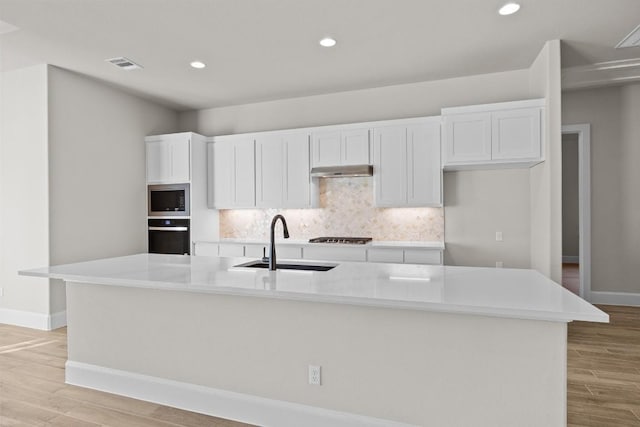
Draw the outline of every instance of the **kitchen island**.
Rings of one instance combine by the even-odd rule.
[[[266,426],[417,425],[460,426],[561,426],[566,424],[566,323],[575,320],[606,322],[609,316],[538,273],[530,270],[366,263],[342,263],[327,272],[267,271],[235,266],[249,259],[143,254],[25,271],[20,274],[63,279],[67,284],[68,342],[67,382],[240,421]],[[321,385],[309,385],[308,365],[321,366]]]

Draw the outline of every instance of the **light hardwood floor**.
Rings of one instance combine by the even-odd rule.
[[[64,364],[67,358],[65,328],[50,333],[0,324],[0,426],[148,426],[229,427],[247,425],[239,423],[64,384]],[[611,317],[611,324],[576,322],[569,324],[568,364],[568,426],[613,427],[640,426],[640,308],[628,307],[601,306]]]
[[[189,412],[155,404],[64,384],[64,364],[67,358],[66,335],[66,328],[50,332],[46,332],[0,324],[0,426],[62,426],[66,427],[99,426],[127,427],[131,426],[154,427],[182,426],[187,427],[236,427],[249,425],[236,422]]]
[[[579,296],[580,282],[580,273],[579,264],[572,264],[564,263],[562,267],[562,285],[569,290],[575,294]]]
[[[610,324],[603,324],[580,322],[569,323],[568,341],[568,426],[620,427],[627,426],[640,426],[640,307],[599,306],[610,315]]]

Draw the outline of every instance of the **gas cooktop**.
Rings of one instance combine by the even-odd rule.
[[[372,237],[320,237],[316,238],[313,238],[308,241],[311,243],[326,243],[347,244],[360,244],[362,245],[372,241]]]

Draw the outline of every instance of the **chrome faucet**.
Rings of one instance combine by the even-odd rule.
[[[274,216],[271,223],[270,232],[270,247],[269,266],[269,270],[273,271],[276,270],[276,257],[275,240],[274,236],[275,232],[275,227],[278,219],[282,220],[284,237],[285,239],[289,238],[289,234],[286,221],[282,215],[279,214]]]

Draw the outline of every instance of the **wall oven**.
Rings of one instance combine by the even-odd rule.
[[[169,185],[148,185],[148,216],[184,216],[188,217],[190,214],[190,184],[171,184]]]
[[[190,240],[189,219],[148,219],[148,245],[149,253],[190,255]]]

